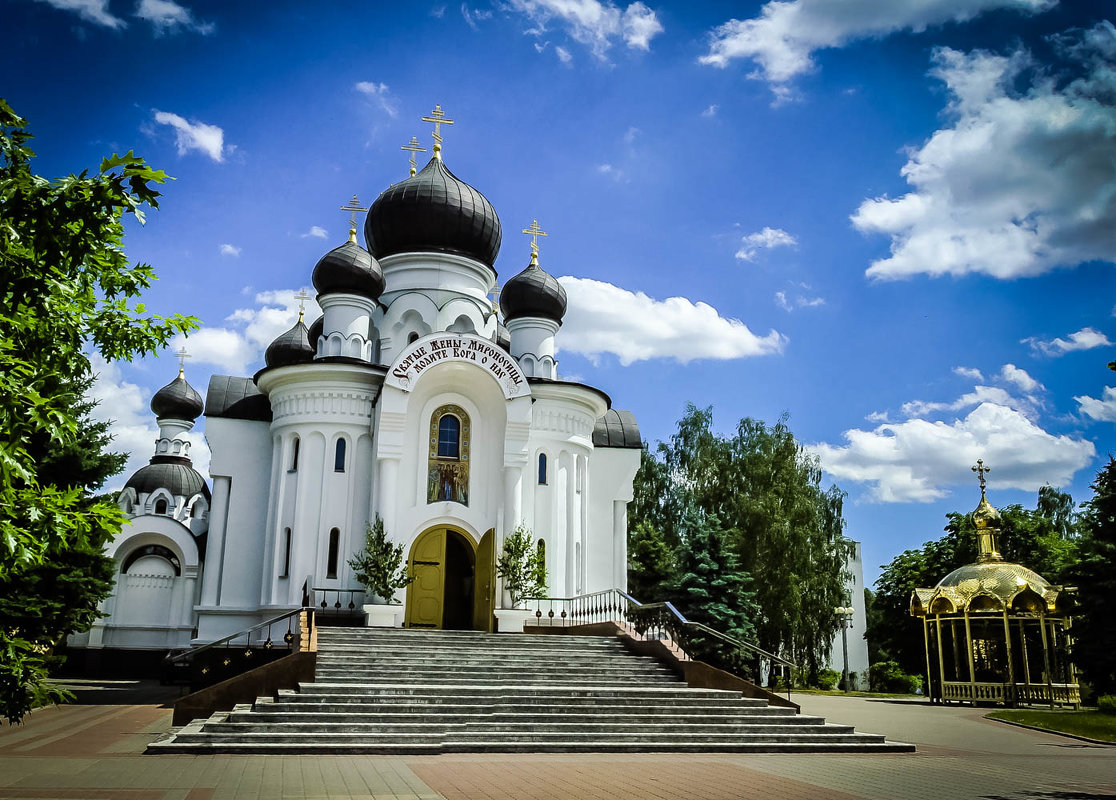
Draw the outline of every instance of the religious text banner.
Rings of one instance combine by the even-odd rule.
[[[423,372],[438,364],[449,362],[462,362],[474,365],[490,373],[500,385],[507,399],[531,394],[526,377],[516,361],[506,351],[489,341],[473,335],[442,332],[414,341],[404,350],[389,368],[385,383],[408,392],[412,390]]]

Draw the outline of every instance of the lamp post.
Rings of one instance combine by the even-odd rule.
[[[850,690],[849,669],[847,641],[847,631],[851,627],[854,610],[852,607],[837,607],[833,610],[838,615],[841,627],[842,633],[843,667],[843,676],[844,690],[847,694]]]

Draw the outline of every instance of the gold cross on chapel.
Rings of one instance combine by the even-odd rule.
[[[184,378],[184,370],[185,360],[192,357],[187,351],[183,345],[179,350],[174,353],[175,357],[179,360],[179,378]]]
[[[990,471],[990,468],[984,466],[984,463],[982,459],[977,459],[977,465],[972,467],[972,471],[978,473],[980,486],[983,496],[985,492],[986,483],[985,474]]]
[[[535,218],[530,225],[521,231],[524,234],[531,236],[531,265],[537,265],[538,261],[539,248],[538,243],[538,237],[542,236],[544,237],[548,235],[545,231],[544,233]]]
[[[420,146],[417,136],[413,135],[407,144],[401,146],[401,150],[408,151],[411,153],[409,161],[410,169],[410,176],[414,177],[417,173],[417,164],[415,154],[421,152],[425,153],[427,149]]]
[[[421,121],[434,124],[433,137],[433,152],[435,157],[440,159],[440,155],[442,148],[442,138],[440,132],[441,124],[454,125],[454,120],[446,118],[440,104],[436,104],[434,109],[429,116],[422,116]]]
[[[341,206],[340,210],[351,212],[350,221],[350,237],[349,241],[353,243],[357,243],[356,234],[357,228],[356,213],[369,210],[365,207],[360,206],[357,195],[355,193],[348,204]]]
[[[295,298],[299,303],[299,313],[298,322],[302,323],[304,318],[305,304],[308,299],[310,299],[305,288],[301,288]],[[354,195],[354,201],[356,199]]]

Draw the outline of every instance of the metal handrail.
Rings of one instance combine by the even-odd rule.
[[[684,626],[700,630],[721,640],[731,645],[751,652],[787,667],[797,670],[797,665],[790,661],[750,643],[740,640],[716,630],[702,623],[688,620],[670,601],[660,603],[640,604],[641,609],[649,609],[659,607],[664,607]]]
[[[194,658],[204,652],[223,646],[227,646],[238,639],[244,638],[246,642],[250,642],[251,634],[256,631],[261,630],[298,615],[307,610],[313,610],[300,607],[237,632],[199,647],[168,655],[166,661],[172,664],[177,664]],[[308,619],[308,626],[313,627],[312,614]]]

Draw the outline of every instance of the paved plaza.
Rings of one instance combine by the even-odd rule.
[[[148,741],[170,730],[172,689],[124,683],[91,687],[80,694],[78,705],[38,710],[21,726],[0,728],[0,799],[75,800],[202,800],[326,798],[457,800],[584,798],[628,798],[714,800],[755,797],[776,800],[869,800],[987,798],[997,800],[1055,800],[1116,798],[1116,749],[983,720],[981,710],[854,698],[796,695],[805,712],[919,746],[913,755],[593,755],[299,756],[235,756],[141,755]]]

